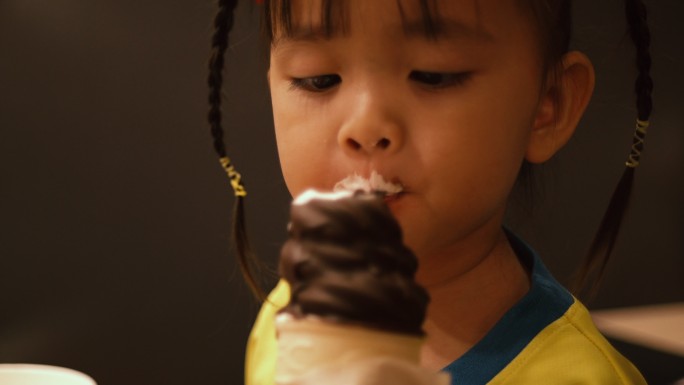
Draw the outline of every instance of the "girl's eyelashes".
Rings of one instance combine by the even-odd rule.
[[[446,73],[414,70],[410,72],[409,79],[429,88],[436,89],[462,85],[471,77],[472,72]],[[292,78],[290,81],[290,88],[294,90],[301,90],[309,92],[320,93],[330,90],[342,82],[342,78],[336,74],[327,74],[301,78]]]
[[[414,70],[409,75],[409,79],[420,83],[431,88],[443,88],[461,85],[467,81],[471,76],[471,72],[449,73],[444,73]]]
[[[326,74],[317,76],[302,78],[292,78],[290,82],[290,89],[297,89],[312,92],[324,92],[338,85],[342,80],[340,76],[335,74]]]

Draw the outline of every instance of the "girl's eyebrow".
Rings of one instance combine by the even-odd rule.
[[[320,26],[309,26],[305,28],[299,27],[292,27],[292,30],[282,34],[276,38],[274,38],[274,44],[285,42],[308,42],[330,40],[340,33],[331,32]]]
[[[408,38],[427,38],[433,40],[453,40],[470,39],[479,40],[485,42],[494,42],[495,38],[492,34],[481,26],[472,26],[460,20],[448,18],[440,18],[432,24],[427,23],[423,20],[412,20],[402,22],[400,28],[403,32],[404,36]]]

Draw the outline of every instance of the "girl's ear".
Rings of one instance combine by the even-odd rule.
[[[592,64],[586,55],[576,50],[563,55],[559,76],[550,78],[542,96],[538,107],[525,158],[531,163],[542,163],[548,160],[561,148],[565,145],[572,135],[590,100],[594,89],[595,81],[595,72]]]

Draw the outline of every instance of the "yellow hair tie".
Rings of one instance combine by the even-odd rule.
[[[647,133],[647,130],[650,124],[650,121],[644,121],[637,119],[636,129],[634,135],[634,140],[631,148],[631,152],[628,157],[626,164],[627,167],[636,168],[640,163],[640,158],[644,143],[644,139]]]
[[[236,196],[240,197],[241,196],[243,197],[247,195],[246,191],[241,181],[241,176],[235,169],[228,157],[223,157],[219,159],[219,160],[222,167],[227,174],[230,180],[233,189]]]

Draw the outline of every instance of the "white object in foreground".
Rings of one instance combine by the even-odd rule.
[[[96,385],[95,381],[90,377],[85,374],[75,370],[56,366],[33,364],[0,364],[0,384],[5,385]]]

